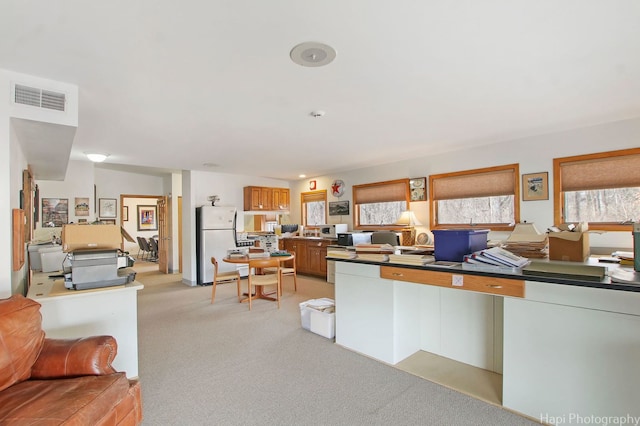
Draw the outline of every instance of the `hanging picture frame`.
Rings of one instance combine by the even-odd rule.
[[[42,227],[60,227],[63,225],[68,223],[68,199],[58,198],[42,198]]]
[[[99,198],[99,218],[117,218],[117,200],[108,198]]]
[[[522,174],[522,197],[523,201],[549,200],[548,185],[548,172],[541,172],[539,173]]]
[[[89,198],[87,197],[76,197],[75,200],[75,207],[74,205],[75,216],[89,216]]]
[[[329,202],[329,214],[330,216],[334,216],[338,215],[340,216],[345,215],[349,215],[350,211],[349,210],[349,201],[337,201],[333,202]]]
[[[123,206],[122,209],[123,209],[122,214],[122,221],[128,221],[129,219],[129,207],[127,206]]]
[[[137,205],[137,231],[154,231],[158,230],[157,215],[157,206],[151,205]]]
[[[410,191],[410,201],[427,201],[426,190],[426,177],[421,178],[414,178],[409,180]]]

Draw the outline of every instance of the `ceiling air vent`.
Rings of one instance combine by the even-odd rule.
[[[15,96],[14,101],[16,104],[20,104],[55,110],[60,111],[65,111],[65,106],[66,98],[65,94],[16,84],[15,87]]]

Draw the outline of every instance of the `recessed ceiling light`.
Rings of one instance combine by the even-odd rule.
[[[90,160],[94,162],[103,162],[109,155],[110,154],[98,153],[85,153],[85,154],[89,159]]]
[[[300,173],[299,178],[304,178],[307,176],[305,174],[301,174]]]
[[[336,56],[336,51],[331,47],[325,44],[316,42],[304,42],[294,47],[290,52],[290,56],[292,61],[302,66],[313,67],[318,67],[326,65],[332,62]]]

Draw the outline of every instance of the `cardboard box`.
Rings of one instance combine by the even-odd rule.
[[[553,260],[583,262],[590,256],[590,248],[588,231],[582,227],[580,231],[572,231],[551,232],[548,234],[549,248],[549,259]]]
[[[64,252],[71,252],[77,250],[108,249],[117,249],[121,248],[122,240],[121,230],[119,225],[90,225],[68,224],[63,226],[62,235],[62,244]]]

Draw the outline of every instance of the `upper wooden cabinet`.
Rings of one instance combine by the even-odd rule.
[[[289,201],[290,195],[290,190],[287,188],[271,188],[272,194],[272,204],[273,210],[279,210],[288,211],[290,205]]]
[[[289,206],[290,190],[287,188],[277,188],[265,187],[249,186],[244,188],[244,211],[289,211]]]

